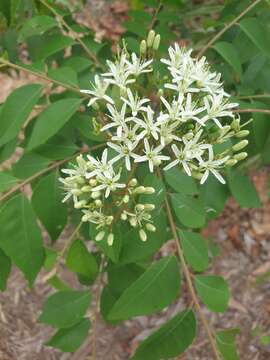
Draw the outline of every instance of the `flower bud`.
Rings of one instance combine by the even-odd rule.
[[[147,44],[145,40],[142,40],[140,44],[140,55],[144,56],[146,53],[147,48]]]
[[[157,34],[154,39],[153,45],[153,49],[156,50],[158,50],[160,43],[160,38],[161,40],[160,34]]]
[[[147,240],[147,234],[146,233],[142,228],[139,232],[140,239],[144,242]]]
[[[91,186],[96,186],[97,184],[97,180],[95,179],[91,179],[90,178],[89,183]]]
[[[123,203],[127,204],[129,201],[129,195],[126,194],[123,198]]]
[[[220,129],[220,133],[223,135],[227,134],[230,130],[231,128],[231,126],[227,125],[226,125],[221,128],[223,129]]]
[[[184,136],[187,140],[191,140],[193,138],[193,134],[194,133],[190,132],[184,135]]]
[[[76,202],[74,205],[74,207],[77,209],[79,209],[85,206],[86,205],[86,201],[84,200],[83,200]]]
[[[239,118],[235,118],[232,122],[231,124],[231,128],[236,131],[239,129],[240,125],[240,120]]]
[[[111,216],[107,216],[106,223],[108,225],[110,225],[112,222],[114,218],[112,215]]]
[[[102,208],[102,201],[100,199],[96,199],[94,203],[95,203],[96,207],[100,208],[101,206]]]
[[[111,232],[108,236],[107,241],[108,245],[111,246],[113,245],[114,238],[114,234],[112,233]]]
[[[92,199],[96,199],[100,197],[101,195],[100,191],[94,191],[93,193],[92,191],[91,197]]]
[[[71,192],[72,195],[78,196],[82,194],[82,191],[79,189],[72,189]]]
[[[134,178],[130,180],[129,185],[129,186],[133,187],[137,185],[138,182],[136,178]]]
[[[128,220],[127,219],[127,214],[125,212],[121,214],[121,219],[124,221]]]
[[[149,211],[153,211],[155,209],[155,205],[153,204],[144,204],[144,206],[145,210]]]
[[[161,160],[159,159],[155,159],[153,160],[154,166],[159,166],[161,164]]]
[[[240,142],[236,144],[232,147],[233,151],[237,151],[241,150],[248,145],[248,140],[244,140],[240,141]]]
[[[91,191],[91,187],[87,185],[86,185],[82,187],[81,190],[83,192],[90,192]]]
[[[105,234],[105,231],[101,231],[96,235],[95,239],[96,241],[100,241],[104,238]]]
[[[146,229],[151,232],[155,232],[156,231],[156,227],[152,224],[151,223],[147,223],[146,225]]]
[[[97,111],[100,109],[99,104],[96,102],[95,101],[92,105],[93,109]]]
[[[250,130],[242,130],[240,131],[234,135],[238,138],[242,138],[248,136],[250,132],[248,131]]]
[[[152,187],[145,187],[144,189],[144,193],[147,194],[151,194],[155,193],[155,189]]]
[[[139,187],[135,188],[134,193],[137,194],[141,194],[145,193],[145,187],[143,186],[137,186]]]
[[[129,221],[131,226],[134,227],[138,226],[137,225],[137,221],[135,217],[131,217]]]
[[[153,45],[153,44],[155,37],[155,32],[154,30],[150,30],[147,37],[147,47],[151,48]]]
[[[237,162],[238,161],[234,158],[232,159],[228,159],[230,160],[226,161],[225,165],[230,166],[234,166]]]
[[[136,210],[141,211],[143,211],[145,207],[144,206],[143,204],[138,204],[135,206]]]
[[[83,223],[84,222],[87,222],[89,220],[89,216],[86,214],[84,214],[81,219]]]
[[[234,159],[236,159],[238,161],[244,160],[248,155],[246,152],[242,152],[234,155]]]

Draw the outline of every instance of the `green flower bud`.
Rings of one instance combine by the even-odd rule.
[[[144,207],[146,211],[153,211],[155,209],[155,205],[153,204],[144,204]]]
[[[250,132],[248,131],[250,130],[242,130],[240,131],[234,135],[238,138],[242,138],[248,136]]]
[[[140,239],[144,242],[147,240],[147,234],[146,233],[142,228],[139,232]]]
[[[129,221],[131,226],[134,227],[138,226],[137,225],[137,221],[135,217],[131,217]]]
[[[145,210],[144,209],[144,205],[142,204],[138,204],[135,206],[136,210],[141,211]]]
[[[134,193],[137,194],[141,194],[145,193],[145,187],[143,186],[138,186],[138,187],[134,189]]]
[[[158,50],[160,44],[160,40],[161,38],[159,34],[157,34],[154,39],[153,45],[153,49],[156,50]]]
[[[129,201],[129,195],[126,194],[123,198],[123,203],[127,204]]]
[[[105,234],[105,231],[101,231],[96,235],[95,239],[96,241],[100,241],[104,238]]]
[[[156,227],[152,224],[151,223],[147,223],[146,225],[146,229],[151,232],[155,232],[156,231]]]
[[[100,197],[101,195],[100,191],[94,191],[93,193],[92,191],[91,197],[92,199],[96,199]]]
[[[151,194],[155,193],[155,189],[152,187],[148,187],[144,188],[144,193],[147,194]]]
[[[121,219],[124,221],[128,220],[127,219],[127,214],[125,212],[121,214]]]
[[[230,166],[234,166],[237,162],[238,161],[234,158],[232,159],[228,159],[230,160],[226,161],[225,165]]]
[[[82,194],[82,191],[79,189],[72,189],[71,191],[72,195],[78,196]]]
[[[91,191],[91,187],[87,185],[86,185],[81,188],[82,192],[90,192]]]
[[[134,178],[130,180],[129,185],[129,186],[133,187],[137,185],[138,182],[136,178]]]
[[[81,219],[83,223],[84,222],[87,222],[89,220],[88,215],[84,214],[86,215],[83,215]]]
[[[111,246],[113,245],[114,238],[114,234],[112,233],[111,232],[108,236],[107,241],[108,245]]]
[[[100,199],[96,199],[95,202],[96,207],[101,208],[102,206],[102,201]]]
[[[147,48],[147,44],[145,40],[142,40],[140,44],[140,55],[144,56],[146,54]]]
[[[114,218],[113,216],[107,216],[106,223],[108,225],[110,225],[112,222]]]
[[[236,159],[238,161],[244,160],[248,155],[246,152],[242,152],[234,155],[234,159]]]
[[[155,37],[155,32],[154,30],[150,30],[147,37],[147,47],[151,48],[153,45],[153,44]]]
[[[100,109],[99,104],[96,102],[95,101],[92,105],[93,109],[97,111]]]
[[[236,144],[232,147],[233,151],[239,151],[241,150],[248,145],[248,140],[244,140],[240,141],[240,142]]]
[[[232,122],[231,124],[231,128],[236,131],[238,131],[240,127],[240,120],[239,118],[235,118]]]
[[[91,186],[96,186],[97,184],[97,180],[95,179],[91,179],[90,178],[89,183]]]

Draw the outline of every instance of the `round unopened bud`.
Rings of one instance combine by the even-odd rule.
[[[131,217],[129,221],[131,226],[134,227],[138,226],[137,225],[137,221],[135,217]]]
[[[83,215],[81,219],[83,223],[84,222],[87,222],[89,220],[89,216],[86,214],[84,215]]]
[[[193,177],[198,180],[201,180],[202,176],[204,175],[196,171],[193,171],[192,173],[192,177]]]
[[[105,231],[101,231],[96,235],[95,239],[96,241],[100,241],[104,238],[105,234]]]
[[[154,166],[159,166],[161,164],[161,160],[159,159],[155,159],[153,160]]]
[[[228,133],[231,129],[231,126],[230,125],[226,125],[221,128],[223,129],[220,129],[220,132],[224,135]]]
[[[234,155],[234,159],[236,159],[238,161],[244,160],[248,155],[246,152],[242,152]]]
[[[146,225],[146,229],[151,232],[155,232],[156,231],[156,227],[152,224],[151,223],[147,223]]]
[[[147,234],[146,233],[142,228],[139,232],[140,239],[144,242],[147,240]]]
[[[96,207],[100,208],[101,206],[102,208],[102,201],[100,199],[96,199],[95,202]]]
[[[82,192],[90,192],[91,191],[91,187],[87,185],[86,185],[81,188]]]
[[[234,157],[233,159],[228,159],[230,160],[226,161],[225,165],[229,166],[233,166],[236,165],[237,161]]]
[[[82,177],[78,177],[76,180],[76,182],[80,185],[84,184],[85,183],[85,179]]]
[[[193,134],[194,133],[190,132],[184,135],[184,136],[187,140],[191,140],[193,138]]]
[[[106,224],[109,225],[111,224],[114,218],[112,215],[111,216],[107,216],[106,220]]]
[[[122,213],[121,215],[121,219],[124,221],[128,220],[127,219],[127,214],[126,213]]]
[[[134,193],[139,194],[143,194],[145,191],[145,187],[143,186],[137,186],[139,187],[135,188]]]
[[[240,142],[236,144],[232,147],[233,151],[239,151],[241,150],[248,145],[248,140],[244,140],[240,141]]]
[[[151,194],[155,193],[155,189],[152,187],[145,187],[144,189],[144,193],[147,194]]]
[[[159,34],[157,34],[154,39],[153,45],[153,49],[156,50],[158,50],[160,44],[160,40],[161,38]]]
[[[129,195],[126,194],[123,198],[123,203],[127,204],[129,201]]]
[[[89,183],[91,186],[96,186],[97,184],[97,180],[95,179],[91,179],[90,178]]]
[[[93,191],[91,195],[92,200],[93,199],[96,199],[100,197],[101,195],[100,191]]]
[[[153,44],[155,37],[155,32],[154,30],[150,30],[147,37],[147,45],[150,49],[153,45]]]
[[[145,207],[144,206],[143,204],[138,204],[135,206],[136,210],[141,211],[143,211]]]
[[[129,185],[129,186],[133,187],[137,185],[138,182],[136,178],[134,178],[130,180]]]
[[[72,189],[71,192],[72,195],[78,196],[82,194],[82,191],[79,189]]]
[[[144,206],[145,210],[149,211],[153,211],[155,209],[155,205],[153,204],[144,204]]]
[[[240,131],[234,135],[238,138],[242,138],[248,136],[250,132],[248,131],[250,130],[242,130]]]
[[[146,53],[147,48],[147,44],[145,40],[142,40],[140,44],[140,55],[144,56]]]
[[[164,89],[159,89],[157,93],[158,96],[160,97],[164,95]]]
[[[107,241],[108,245],[111,246],[113,245],[114,238],[114,234],[112,233],[111,232],[108,236]]]
[[[86,201],[84,200],[83,200],[76,202],[74,205],[74,207],[77,209],[79,209],[85,206],[86,205]]]

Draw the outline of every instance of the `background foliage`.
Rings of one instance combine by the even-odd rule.
[[[155,203],[158,230],[143,244],[135,233],[119,231],[118,240],[111,250],[104,242],[90,252],[91,229],[87,225],[79,226],[77,212],[61,202],[63,195],[58,180],[60,167],[80,154],[91,151],[99,155],[105,138],[99,133],[92,111],[85,107],[87,99],[78,90],[88,87],[96,72],[102,71],[106,59],[112,57],[111,44],[108,40],[97,43],[92,32],[76,21],[75,13],[84,2],[77,2],[74,6],[68,1],[3,0],[0,4],[0,70],[8,72],[10,68],[27,71],[35,76],[35,81],[12,92],[0,108],[0,162],[11,159],[18,146],[24,150],[9,171],[0,171],[1,208],[0,214],[0,290],[5,291],[12,264],[21,270],[31,286],[42,269],[46,272],[46,279],[56,291],[45,302],[39,321],[57,329],[47,344],[68,352],[74,352],[88,335],[91,324],[87,314],[91,301],[91,286],[106,273],[108,281],[101,294],[100,310],[104,320],[111,324],[140,315],[152,314],[165,308],[181,295],[182,282],[186,272],[194,274],[194,290],[202,303],[211,311],[222,312],[227,308],[230,294],[228,285],[222,277],[206,272],[214,254],[208,239],[204,239],[199,232],[210,220],[221,213],[228,197],[232,195],[241,207],[260,207],[260,200],[247,172],[250,166],[270,164],[270,124],[269,120],[270,88],[270,1],[256,1],[257,5],[245,13],[251,1],[205,1],[199,2],[166,0],[162,6],[155,0],[140,1],[134,0],[130,2],[129,20],[124,23],[127,47],[132,51],[138,49],[141,38],[145,38],[151,25],[161,36],[160,54],[164,54],[169,44],[174,41],[193,47],[197,54],[206,53],[214,69],[222,73],[227,89],[239,103],[243,122],[253,116],[253,121],[249,125],[249,158],[245,164],[226,174],[227,183],[224,187],[212,177],[201,187],[192,179],[175,169],[168,171],[163,181],[153,175],[137,174],[145,186],[154,186],[158,195],[146,200]],[[165,359],[178,356],[192,343],[196,335],[196,310],[200,312],[200,302],[176,315],[140,344],[132,359]],[[165,211],[169,199],[177,227],[177,239],[181,238],[182,259],[180,266],[175,254],[153,261],[153,256],[165,241],[173,237]],[[239,359],[234,345],[237,329],[221,329],[215,333],[216,340],[214,345],[225,360]],[[76,274],[80,285],[75,290],[62,281],[58,270],[63,261],[68,270]],[[57,240],[68,223],[76,229],[58,251]],[[40,225],[46,230],[50,241],[42,239]],[[31,191],[21,191],[27,183],[31,186]],[[215,42],[208,44],[219,33]],[[220,33],[227,26],[227,31]]]

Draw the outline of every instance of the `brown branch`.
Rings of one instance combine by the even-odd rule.
[[[200,51],[198,54],[198,58],[199,58],[204,55],[204,54],[225,32],[233,26],[247,13],[258,4],[263,0],[257,0],[253,2],[245,9],[234,19],[229,23],[214,36]]]
[[[252,108],[248,108],[246,109],[239,109],[233,110],[233,112],[238,113],[259,113],[270,114],[270,110],[266,109],[260,109]]]
[[[178,254],[183,270],[187,283],[188,288],[193,302],[196,310],[198,314],[207,333],[212,350],[216,360],[220,360],[220,356],[214,339],[214,336],[210,327],[203,313],[199,302],[192,282],[192,278],[185,260],[181,245],[180,244],[180,240],[177,231],[172,212],[169,202],[167,194],[165,196],[165,204],[167,215],[172,233],[176,244]],[[158,169],[158,176],[162,179],[161,171]]]

